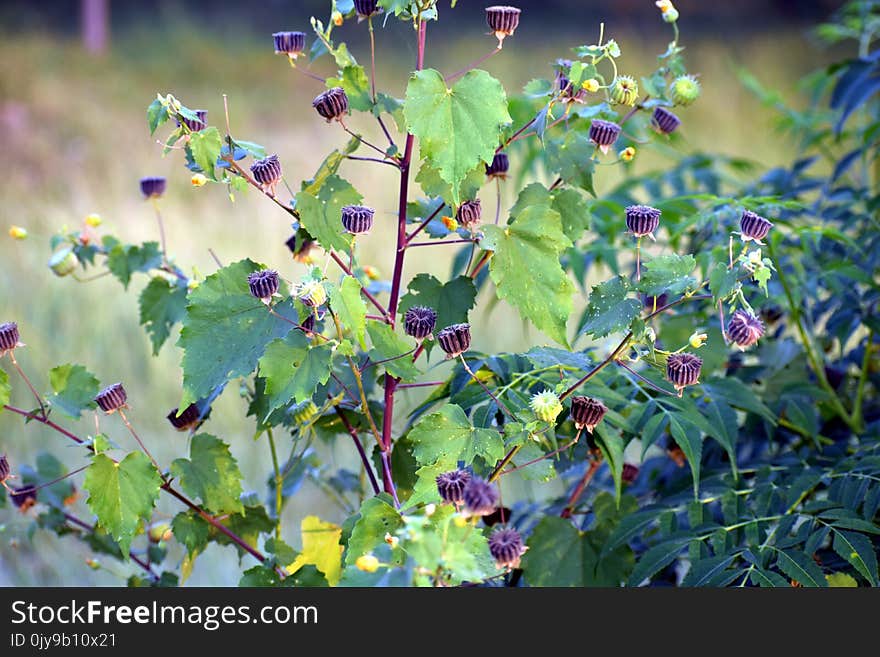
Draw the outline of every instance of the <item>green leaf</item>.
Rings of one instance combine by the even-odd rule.
[[[384,368],[387,373],[404,381],[413,381],[420,373],[413,363],[411,357],[402,355],[413,350],[412,345],[402,337],[395,333],[393,328],[382,322],[368,321],[367,328],[373,348],[370,352],[370,357],[373,362],[384,361],[379,367]]]
[[[655,296],[663,293],[678,294],[693,286],[695,279],[690,275],[696,267],[696,262],[692,255],[682,255],[671,254],[656,257],[644,263],[644,271],[638,286],[639,290],[650,296]]]
[[[581,533],[568,520],[552,516],[544,516],[536,526],[528,540],[529,549],[522,559],[522,569],[530,585],[541,587],[582,587],[592,584],[593,575],[598,559],[595,552],[587,541],[583,540]]]
[[[454,187],[442,179],[438,170],[434,168],[429,160],[423,160],[422,165],[415,179],[419,184],[425,195],[434,198],[441,198],[451,206],[456,205]],[[478,194],[486,179],[485,166],[481,163],[468,173],[458,187],[458,193],[461,199],[469,200],[477,198]],[[448,215],[454,214],[450,209]]]
[[[207,545],[211,528],[210,525],[193,511],[177,513],[172,522],[172,531],[176,540],[186,547],[187,551],[190,556],[197,554],[203,550]]]
[[[274,340],[267,346],[264,354],[259,361],[259,375],[265,378],[265,393],[269,398],[268,409],[269,413],[279,407],[288,403],[292,399],[297,403],[311,400],[318,385],[326,383],[330,377],[333,352],[329,344],[320,344],[313,347],[307,337],[301,331],[292,331],[286,338]]]
[[[397,530],[403,526],[404,522],[400,514],[393,506],[393,501],[385,494],[368,499],[362,504],[359,515],[350,536],[345,557],[345,565],[353,565],[360,556],[373,552],[376,548],[385,544],[385,533],[395,534]],[[405,559],[405,555],[398,553],[398,566]]]
[[[700,476],[702,449],[702,437],[699,431],[693,424],[682,422],[682,418],[675,414],[669,413],[669,425],[671,434],[677,445],[681,448],[685,455],[692,472],[694,494],[696,498],[699,493]]]
[[[835,552],[847,561],[873,586],[878,586],[878,564],[876,551],[871,540],[864,535],[850,531],[842,531],[834,528],[835,534],[832,545]]]
[[[713,377],[704,382],[702,386],[703,390],[709,394],[712,399],[725,402],[731,406],[757,414],[772,424],[777,424],[776,415],[767,407],[750,387],[738,379],[729,377],[725,378]]]
[[[570,130],[563,138],[559,139],[548,140],[546,146],[547,167],[551,171],[558,174],[566,182],[587,191],[591,196],[596,196],[593,180],[595,164],[593,157],[596,151],[596,144],[591,141],[586,133]]]
[[[636,587],[674,561],[691,539],[678,537],[661,543],[649,549],[638,559],[629,580],[629,586]]]
[[[49,373],[49,380],[53,393],[48,399],[50,405],[70,417],[76,419],[80,418],[82,411],[94,407],[94,398],[99,391],[100,385],[98,379],[82,365],[67,364],[54,367]]]
[[[186,314],[187,296],[187,288],[179,285],[173,285],[163,278],[157,277],[152,279],[142,292],[139,298],[140,324],[144,326],[149,336],[152,345],[153,355],[158,355],[161,348],[169,336],[174,325],[182,320]]]
[[[828,586],[834,588],[857,588],[858,584],[857,580],[847,573],[838,572],[826,575],[826,581],[828,582]]]
[[[626,298],[629,290],[629,283],[621,276],[617,276],[592,288],[581,332],[590,334],[597,339],[605,337],[611,334],[627,330],[634,320],[638,317],[642,307],[641,303],[634,299]]]
[[[148,520],[158,498],[162,480],[158,472],[147,456],[140,452],[131,452],[118,464],[103,454],[96,454],[86,472],[83,487],[89,493],[88,506],[97,517],[98,524],[116,540],[126,559],[131,542],[141,521]]]
[[[557,342],[568,348],[566,325],[573,308],[574,285],[560,264],[560,255],[572,244],[562,229],[560,214],[547,205],[529,207],[508,226],[485,225],[481,248],[495,252],[490,261],[490,275],[496,287],[497,296],[511,303],[524,317]]]
[[[654,511],[643,511],[626,516],[612,532],[602,550],[602,556],[606,555],[617,548],[628,543],[634,538],[641,535],[653,524],[658,520],[658,512]]]
[[[682,587],[695,587],[712,586],[712,580],[725,570],[735,558],[735,555],[723,555],[714,557],[702,559],[693,563],[687,573],[681,584]]]
[[[139,272],[146,272],[162,265],[162,255],[157,242],[147,242],[142,245],[126,245],[115,243],[109,251],[107,261],[107,267],[123,285],[127,289],[133,274]]]
[[[296,206],[303,226],[321,245],[326,250],[334,250],[345,253],[350,252],[353,236],[346,232],[341,222],[341,210],[343,206],[360,204],[363,198],[350,183],[334,174],[330,174],[325,180],[316,193],[303,190],[296,197]]]
[[[351,276],[344,276],[340,286],[330,285],[330,306],[338,316],[343,326],[352,332],[364,351],[366,349],[365,335],[366,331],[366,305],[361,294],[362,287],[358,280]]]
[[[195,162],[201,169],[205,175],[212,179],[216,179],[215,172],[215,164],[221,153],[223,141],[219,131],[216,127],[212,126],[189,135],[190,139],[188,146]]]
[[[827,587],[827,581],[821,569],[808,554],[794,550],[777,550],[777,567],[786,575],[806,587]]]
[[[341,76],[328,78],[326,82],[327,88],[341,87],[345,90],[351,109],[359,111],[370,111],[373,105],[370,88],[369,80],[363,66],[359,65],[348,65],[343,68]]]
[[[180,485],[187,494],[201,499],[205,508],[215,514],[226,513],[241,513],[243,508],[240,498],[242,493],[241,476],[237,462],[224,442],[209,434],[198,434],[192,438],[190,449],[190,459],[176,459],[171,466],[171,473],[180,480]]]
[[[0,369],[0,412],[2,412],[2,407],[10,402],[11,388],[8,375],[4,370]]]
[[[590,226],[591,214],[586,198],[578,190],[568,187],[560,187],[551,191],[540,183],[532,183],[521,191],[516,203],[509,213],[516,218],[530,206],[541,205],[549,206],[560,215],[563,231],[571,242],[576,242]]]
[[[736,269],[729,269],[725,263],[721,262],[716,262],[711,270],[709,274],[709,287],[715,303],[725,299],[731,295],[735,288],[737,283],[737,274]]]
[[[623,440],[619,434],[608,431],[605,427],[600,425],[597,429],[599,438],[596,442],[609,466],[615,486],[616,498],[619,502],[622,492],[622,473],[624,462],[624,447]]]
[[[739,430],[737,417],[735,411],[724,402],[712,401],[705,406],[705,418],[714,431],[708,433],[724,448],[728,455],[734,477],[738,477],[736,459],[736,446]]]
[[[433,69],[413,73],[407,86],[404,113],[409,131],[420,140],[422,155],[428,159],[439,172],[441,178],[452,186],[452,200],[456,205],[460,202],[459,185],[479,163],[490,164],[500,141],[502,126],[512,121],[507,109],[507,97],[500,82],[483,70],[471,70],[463,76],[449,90],[441,73]]]
[[[151,136],[155,133],[156,129],[168,120],[169,116],[166,108],[161,101],[157,98],[147,107],[147,118]]]
[[[416,306],[426,306],[435,310],[437,314],[436,331],[456,323],[466,323],[468,319],[468,313],[474,307],[477,293],[473,280],[467,276],[459,276],[444,284],[430,274],[422,273],[411,280],[408,286],[408,293],[400,300],[399,311],[402,317],[409,308]]]
[[[247,281],[248,274],[263,268],[250,260],[242,260],[219,270],[207,278],[189,294],[189,301],[178,344],[184,351],[182,362],[184,392],[180,407],[184,408],[190,403],[207,396],[219,385],[237,376],[247,376],[254,370],[268,343],[287,334],[291,329],[290,324],[269,314],[265,306],[251,295]],[[291,318],[296,317],[292,304],[286,301],[275,306],[275,312]],[[286,295],[286,286],[282,283],[281,293]]]

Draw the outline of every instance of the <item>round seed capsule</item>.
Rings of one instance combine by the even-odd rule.
[[[349,102],[346,93],[342,87],[334,87],[320,94],[314,99],[312,104],[320,116],[326,119],[328,123],[334,120],[338,120],[347,113],[349,106]]]
[[[285,54],[294,59],[300,55],[305,50],[305,33],[298,31],[286,31],[282,32],[273,33],[274,46],[276,54]]]
[[[347,232],[354,234],[364,234],[369,233],[372,227],[374,218],[374,210],[368,207],[356,205],[342,207],[341,218],[343,226]]]
[[[6,352],[10,351],[19,346],[19,331],[16,323],[12,322],[9,322],[0,324],[0,355],[4,355]]]
[[[173,427],[178,431],[182,432],[191,430],[199,424],[201,414],[196,403],[192,403],[178,416],[178,408],[173,409],[166,417]]]
[[[518,531],[512,528],[503,528],[495,531],[488,540],[488,544],[490,552],[496,563],[499,568],[513,569],[519,567],[521,558],[526,550],[522,537]]]
[[[378,0],[354,0],[354,6],[359,16],[366,17],[372,16],[373,14],[377,13],[378,5]]]
[[[274,192],[274,186],[282,179],[282,168],[277,155],[273,154],[252,164],[250,168],[255,180],[259,183],[264,190],[268,190]]]
[[[586,429],[591,435],[596,426],[602,421],[608,409],[601,401],[585,396],[577,396],[572,398],[571,418],[578,430]]]
[[[191,132],[199,132],[207,127],[207,110],[198,109],[193,111],[197,118],[198,119],[193,119],[185,117],[182,117],[182,121],[178,120],[177,123],[179,127],[182,124],[186,126]]]
[[[682,353],[669,356],[667,363],[667,378],[673,385],[680,395],[686,386],[697,384],[701,373],[702,359],[689,353]]]
[[[463,203],[458,209],[456,216],[456,221],[463,227],[470,230],[480,223],[481,219],[481,203],[479,199],[474,199]]]
[[[59,250],[52,254],[47,264],[51,271],[58,277],[64,277],[73,273],[78,268],[78,260],[72,248],[68,247]]]
[[[262,300],[267,300],[277,293],[280,285],[280,280],[278,272],[270,269],[266,269],[249,274],[248,279],[248,283],[251,294],[255,297]]]
[[[9,462],[7,456],[4,454],[0,456],[0,483],[5,482],[9,477],[11,470]]]
[[[728,323],[727,330],[728,336],[742,351],[753,345],[764,335],[764,326],[762,321],[757,317],[745,310],[740,309],[734,312]]]
[[[167,180],[163,177],[145,177],[140,179],[140,189],[145,198],[160,198],[164,193],[167,186]]]
[[[292,410],[292,415],[294,420],[298,425],[303,426],[307,424],[318,414],[319,410],[315,403],[311,400],[296,405]]]
[[[444,502],[459,505],[463,504],[464,500],[464,489],[471,480],[471,475],[465,470],[459,469],[439,474],[435,479],[439,495]]]
[[[680,119],[673,113],[665,108],[661,107],[656,107],[652,117],[652,124],[656,130],[662,134],[668,135],[675,131],[679,127],[681,123]]]
[[[127,393],[121,383],[115,383],[105,388],[98,393],[94,400],[103,411],[109,414],[126,406],[127,398]]]
[[[701,89],[699,81],[693,75],[684,75],[678,77],[672,82],[671,89],[671,99],[674,104],[680,106],[686,106],[690,105],[697,100],[700,95]]]
[[[635,104],[637,100],[639,91],[637,82],[633,77],[626,75],[621,75],[616,78],[610,90],[610,95],[613,102],[627,106],[631,106]]]
[[[619,137],[621,130],[620,126],[616,123],[599,119],[592,120],[589,132],[589,137],[599,148],[603,153],[607,153]]]
[[[492,163],[486,166],[486,175],[491,178],[498,178],[505,179],[509,170],[509,158],[507,154],[503,152],[499,152],[494,155]]]
[[[323,305],[327,298],[326,290],[320,281],[312,280],[299,285],[297,296],[299,300],[306,306],[314,308]]]
[[[404,329],[406,334],[420,341],[425,339],[430,336],[434,329],[436,324],[437,314],[431,307],[415,306],[408,309],[404,315]]]
[[[649,206],[638,205],[627,207],[625,211],[626,215],[626,224],[628,231],[636,237],[642,237],[648,235],[653,237],[653,234],[658,228],[661,215],[661,211]]]
[[[491,484],[480,478],[474,477],[465,485],[462,495],[463,502],[466,510],[472,515],[485,516],[495,511],[499,501],[499,495],[497,489]]]
[[[742,215],[740,221],[740,230],[743,241],[747,241],[752,240],[759,243],[766,237],[773,225],[773,223],[753,212],[745,210]]]
[[[471,340],[470,325],[465,323],[452,325],[441,330],[437,336],[437,340],[448,358],[454,358],[465,352],[470,348]]]
[[[552,391],[545,390],[532,396],[530,403],[530,407],[538,419],[550,423],[554,423],[556,419],[563,409],[563,406],[558,396]]]
[[[502,47],[504,39],[508,36],[513,35],[519,24],[521,12],[519,8],[508,6],[492,6],[485,9],[487,23],[490,28],[498,40],[498,49]]]

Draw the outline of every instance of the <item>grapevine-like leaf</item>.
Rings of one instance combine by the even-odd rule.
[[[507,107],[507,98],[501,83],[483,70],[471,70],[463,76],[449,89],[441,73],[431,68],[412,74],[407,87],[404,112],[409,131],[420,139],[422,153],[438,171],[441,178],[452,186],[452,201],[456,204],[460,202],[459,185],[479,163],[491,163],[500,140],[502,126],[511,122]]]
[[[709,287],[715,303],[725,299],[734,291],[737,281],[737,274],[736,269],[731,269],[723,262],[716,262],[709,273]]]
[[[172,462],[171,473],[180,480],[180,485],[187,494],[201,499],[205,508],[214,513],[242,513],[243,506],[239,498],[242,493],[241,476],[237,462],[224,442],[209,434],[198,434],[192,438],[190,449],[190,459],[178,459]]]
[[[384,538],[387,533],[394,534],[404,523],[400,513],[393,507],[393,501],[386,494],[368,499],[362,504],[358,518],[352,530],[347,546],[345,561],[346,565],[354,564],[359,557],[369,553],[384,544]],[[398,554],[400,563],[406,555]]]
[[[160,266],[162,262],[162,255],[157,242],[147,242],[142,245],[124,245],[111,238],[104,238],[104,244],[108,251],[107,266],[110,271],[123,285],[127,289],[133,274],[139,272],[145,272]]]
[[[413,350],[413,346],[386,324],[378,321],[368,321],[367,328],[373,348],[370,352],[370,357],[373,362],[384,361],[379,367],[383,367],[387,373],[404,381],[413,381],[420,373],[413,363],[411,356],[404,355]]]
[[[351,331],[363,349],[366,350],[365,334],[366,330],[366,306],[361,293],[362,288],[358,280],[351,276],[344,276],[342,282],[339,286],[330,286],[330,306],[338,316],[343,326]]]
[[[236,376],[246,376],[254,370],[268,343],[287,334],[291,329],[291,325],[269,313],[264,305],[250,294],[247,277],[252,272],[262,268],[251,260],[243,260],[225,267],[205,279],[189,296],[189,301],[178,344],[184,351],[182,362],[184,392],[180,407],[185,408],[188,404],[211,394],[215,387]],[[292,319],[297,316],[289,300],[275,305],[275,312]],[[286,287],[283,283],[279,293],[286,294]]]
[[[326,84],[328,88],[341,87],[345,90],[351,109],[359,111],[369,111],[373,105],[370,89],[369,81],[363,66],[359,65],[348,65],[343,68],[340,76],[328,78]]]
[[[301,523],[302,551],[287,569],[290,574],[296,573],[299,569],[308,564],[314,565],[324,575],[331,586],[335,586],[341,576],[343,546],[339,544],[342,532],[340,527],[332,523],[322,521],[316,516],[306,516]]]
[[[205,521],[193,511],[180,512],[175,516],[172,522],[172,531],[178,542],[185,546],[189,555],[192,556],[202,551],[207,545],[211,529],[209,524]]]
[[[78,419],[83,411],[96,406],[93,401],[99,390],[99,381],[93,374],[80,365],[67,364],[54,367],[49,374],[49,380],[53,393],[48,400],[51,406],[72,418]]]
[[[559,213],[561,219],[563,231],[570,241],[576,242],[590,226],[591,214],[586,199],[582,193],[573,188],[565,186],[550,190],[540,183],[532,183],[521,191],[516,203],[510,212],[512,216],[517,217],[528,207],[538,205],[547,205]]]
[[[591,582],[598,558],[591,546],[569,520],[552,516],[545,516],[534,529],[528,541],[529,548],[522,560],[522,567],[528,582],[533,586],[586,586]]]
[[[118,464],[104,454],[96,455],[87,470],[83,486],[89,494],[88,506],[97,517],[99,525],[107,531],[117,542],[126,559],[131,542],[141,521],[148,520],[158,497],[162,480],[158,472],[147,456],[140,452],[131,452]]]
[[[350,183],[334,174],[327,177],[315,195],[305,190],[296,195],[296,205],[303,226],[321,245],[324,249],[345,252],[350,250],[353,236],[346,232],[341,222],[341,210],[343,206],[360,204],[363,199]]]
[[[265,393],[269,397],[268,412],[288,403],[292,399],[297,403],[311,400],[318,385],[326,383],[331,374],[332,348],[326,344],[311,346],[309,339],[300,331],[293,331],[286,338],[275,340],[268,345],[259,363],[260,376],[265,377]]]
[[[638,285],[638,289],[648,295],[653,296],[664,293],[675,294],[681,293],[695,283],[695,279],[690,275],[696,267],[696,263],[692,255],[684,255],[670,254],[656,257],[644,263],[645,270]]]
[[[562,177],[565,182],[579,187],[595,197],[596,195],[593,182],[593,174],[595,166],[594,156],[596,151],[596,145],[589,138],[587,134],[570,129],[563,138],[548,141],[546,145],[546,155],[548,168]]]
[[[592,288],[588,306],[584,316],[584,321],[581,332],[589,334],[598,339],[614,333],[626,330],[638,316],[641,310],[641,304],[635,299],[627,298],[629,283],[621,276],[617,276]]]
[[[155,133],[156,129],[169,119],[167,108],[163,105],[162,101],[157,98],[147,107],[147,118],[151,136]]]
[[[485,225],[481,247],[495,253],[490,261],[490,275],[496,286],[498,297],[506,300],[519,310],[520,314],[556,341],[567,347],[566,324],[573,307],[574,286],[559,262],[560,254],[572,245],[562,229],[560,214],[547,205],[529,206],[507,226]]]
[[[197,132],[192,133],[189,137],[188,147],[195,162],[206,176],[215,180],[215,165],[221,153],[223,145],[223,140],[218,129],[214,125]]]
[[[410,308],[414,306],[428,306],[437,312],[436,328],[438,330],[456,323],[466,323],[468,319],[468,313],[474,307],[477,291],[472,279],[467,276],[459,276],[444,284],[429,274],[422,273],[413,278],[408,285],[409,292],[401,300],[399,310],[402,316]]]
[[[187,291],[186,287],[171,284],[163,278],[157,277],[152,279],[142,292],[139,299],[140,317],[140,322],[145,328],[150,338],[154,355],[158,355],[161,348],[169,336],[170,332],[174,325],[182,320],[186,313],[187,297]]]

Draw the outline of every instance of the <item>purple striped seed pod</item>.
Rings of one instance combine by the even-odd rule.
[[[486,166],[486,175],[490,178],[495,178],[506,179],[510,164],[508,155],[503,151],[495,154],[492,163]]]
[[[404,315],[404,328],[405,334],[421,341],[430,336],[434,329],[436,324],[437,314],[435,310],[429,307],[421,306],[415,306],[408,309]]]
[[[341,214],[341,222],[346,231],[353,234],[365,234],[369,233],[372,227],[374,218],[374,209],[368,207],[356,205],[342,207]]]
[[[499,495],[495,486],[480,478],[472,477],[466,484],[462,493],[462,498],[465,508],[470,515],[483,516],[490,514],[497,508],[499,501]]]
[[[447,359],[454,358],[465,352],[470,348],[471,338],[470,325],[466,323],[452,325],[445,328],[440,331],[437,336],[437,340],[443,350],[447,355]]]
[[[145,198],[149,199],[161,197],[165,192],[167,185],[167,180],[163,177],[145,177],[140,179],[140,189]]]
[[[94,400],[104,412],[110,414],[121,408],[126,407],[127,397],[126,391],[121,383],[115,383],[105,388],[98,393]]]
[[[18,328],[16,322],[8,322],[6,323],[0,324],[0,357],[20,345],[20,337]]]
[[[590,140],[594,142],[605,155],[620,136],[621,127],[616,123],[599,119],[592,119],[589,135]]]
[[[312,104],[320,116],[326,119],[329,124],[334,120],[340,120],[348,112],[349,104],[347,95],[342,87],[334,87],[317,96],[314,100]]]
[[[456,212],[456,220],[459,225],[469,230],[471,230],[481,222],[481,201],[478,199],[463,202]]]
[[[688,386],[697,384],[699,379],[702,363],[702,359],[689,353],[681,353],[669,356],[666,371],[668,379],[681,396],[684,388]]]
[[[271,299],[277,293],[280,286],[280,278],[277,271],[269,269],[265,269],[249,274],[247,279],[250,291],[253,296],[264,301]]]
[[[296,235],[293,235],[285,241],[285,246],[289,249],[291,253],[295,255],[297,252],[297,242]]]
[[[176,125],[180,126],[182,122],[191,132],[199,132],[207,127],[207,110],[198,109],[193,111],[197,117],[197,120],[185,117],[182,117],[182,121],[178,120]]]
[[[273,154],[252,164],[250,168],[255,180],[265,189],[274,193],[274,186],[282,179],[282,168],[279,160],[277,154]]]
[[[178,416],[179,409],[175,408],[166,416],[168,420],[175,429],[180,432],[189,431],[195,428],[199,424],[201,414],[197,404],[192,403]]]
[[[438,492],[443,502],[453,504],[458,506],[464,503],[464,489],[471,480],[471,475],[465,470],[458,469],[452,471],[439,474],[435,479]]]
[[[305,41],[306,37],[305,33],[298,31],[286,31],[282,32],[273,33],[274,46],[276,54],[285,54],[294,59],[300,55],[305,50]]]
[[[492,6],[485,9],[487,23],[492,32],[498,40],[498,49],[502,48],[504,39],[508,36],[513,35],[519,24],[521,13],[521,9],[510,6]]]
[[[5,453],[0,458],[0,485],[4,482],[9,478],[11,470],[9,462]]]
[[[378,9],[378,0],[354,0],[354,5],[358,15],[362,17],[369,17],[376,13]]]
[[[19,487],[13,488],[10,495],[13,505],[19,509],[23,514],[37,503],[37,491],[35,485],[29,484]]]
[[[577,396],[572,398],[571,418],[578,430],[586,429],[591,435],[594,429],[602,420],[609,409],[599,400],[584,396]]]
[[[508,569],[519,568],[521,558],[527,549],[520,534],[517,530],[510,528],[503,528],[495,531],[488,540],[488,544],[490,552],[496,563],[499,568]]]
[[[740,309],[734,312],[728,323],[727,330],[727,334],[730,340],[743,350],[755,344],[764,335],[764,326],[762,321],[757,317],[744,309]]]
[[[625,463],[622,468],[621,478],[624,484],[632,484],[638,476],[640,469],[636,466],[632,464]]]
[[[773,223],[751,211],[745,210],[742,215],[740,221],[740,230],[743,241],[753,240],[760,245],[773,226]]]
[[[627,230],[636,237],[650,236],[653,240],[653,234],[658,228],[661,215],[661,211],[650,206],[636,205],[625,208]]]
[[[679,118],[673,113],[665,108],[661,107],[656,107],[652,117],[652,124],[656,130],[662,134],[667,135],[672,133],[680,126],[681,122]]]
[[[314,332],[315,327],[316,319],[314,314],[310,314],[301,322],[301,326],[304,332],[310,333]]]

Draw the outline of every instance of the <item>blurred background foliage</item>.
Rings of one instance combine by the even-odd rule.
[[[0,244],[0,321],[18,321],[28,347],[19,358],[40,389],[47,390],[46,372],[58,363],[82,363],[106,383],[123,380],[129,392],[133,421],[162,462],[183,453],[182,437],[171,431],[164,417],[179,399],[179,352],[170,340],[157,359],[151,358],[149,340],[137,322],[137,298],[143,277],[124,295],[116,279],[103,278],[82,286],[55,280],[46,265],[49,237],[63,227],[75,229],[89,213],[100,213],[108,230],[131,244],[156,238],[152,208],[142,200],[137,179],[148,174],[169,177],[169,191],[163,202],[169,249],[187,272],[210,273],[215,267],[209,247],[226,263],[249,256],[281,270],[288,279],[298,278],[304,266],[293,262],[283,242],[291,235],[286,215],[256,193],[240,194],[232,205],[220,188],[193,189],[178,157],[161,158],[161,149],[148,135],[143,112],[157,90],[173,93],[191,107],[207,108],[216,124],[222,112],[222,92],[229,96],[233,133],[278,153],[291,186],[312,175],[326,152],[345,143],[343,133],[329,130],[309,106],[321,85],[297,74],[272,53],[271,31],[308,28],[309,14],[327,19],[327,3],[272,0],[258,4],[160,2],[112,3],[106,50],[92,53],[82,47],[78,2],[3,2],[0,8],[0,131],[6,164],[0,184],[2,238]],[[775,130],[772,102],[762,102],[739,80],[742,68],[797,109],[808,104],[797,80],[840,54],[818,47],[809,27],[842,3],[825,1],[708,3],[678,0],[688,60],[701,77],[704,93],[698,106],[681,113],[685,125],[673,147],[684,152],[712,151],[757,162],[765,169],[791,161],[798,145]],[[551,61],[569,54],[568,48],[594,41],[604,20],[607,34],[625,46],[621,69],[638,77],[654,69],[656,53],[664,51],[668,36],[650,0],[606,1],[523,1],[524,17],[515,39],[484,66],[514,94],[533,77],[551,77]],[[40,530],[29,536],[15,514],[5,514],[0,530],[0,585],[121,584],[127,567],[115,562],[94,571],[86,568],[87,546]],[[446,72],[457,69],[492,47],[483,20],[483,3],[462,0],[428,33],[428,64]],[[395,193],[393,172],[349,162],[342,169],[378,210],[378,229],[361,246],[361,258],[388,277],[391,267],[383,247],[392,230]],[[211,430],[230,443],[247,482],[262,482],[269,469],[269,453],[253,446],[253,422],[242,413],[243,403],[232,386],[214,407]],[[476,348],[495,352],[524,350],[547,340],[521,322],[511,307],[483,303],[473,318]],[[377,32],[380,87],[400,96],[415,52],[410,27],[391,20]],[[67,459],[53,434],[33,425],[24,431],[19,419],[0,414],[0,448],[24,463],[48,447],[72,470],[86,462],[81,452]],[[311,513],[340,523],[347,513],[329,504],[315,481],[306,481],[284,513],[294,546],[301,517]],[[239,578],[234,549],[212,546],[196,565],[189,584],[235,585]],[[453,253],[434,252],[421,260],[411,259],[405,279],[422,270],[446,278]],[[330,472],[353,462],[349,443],[319,447]],[[348,23],[337,32],[363,60],[367,33]],[[636,175],[657,168],[667,159],[647,148],[640,152],[631,170]],[[599,196],[620,181],[620,168],[608,168],[596,176]],[[5,237],[9,224],[25,226],[31,237],[21,244]],[[563,481],[541,486],[540,496],[560,496]],[[118,425],[105,420],[103,428],[120,441],[126,440]],[[12,400],[27,407],[26,389],[16,384]],[[81,434],[95,432],[91,415],[79,424]],[[356,128],[370,135],[373,127],[364,117]],[[331,73],[328,61],[316,63],[316,72]],[[572,316],[579,317],[584,305],[581,298]]]

